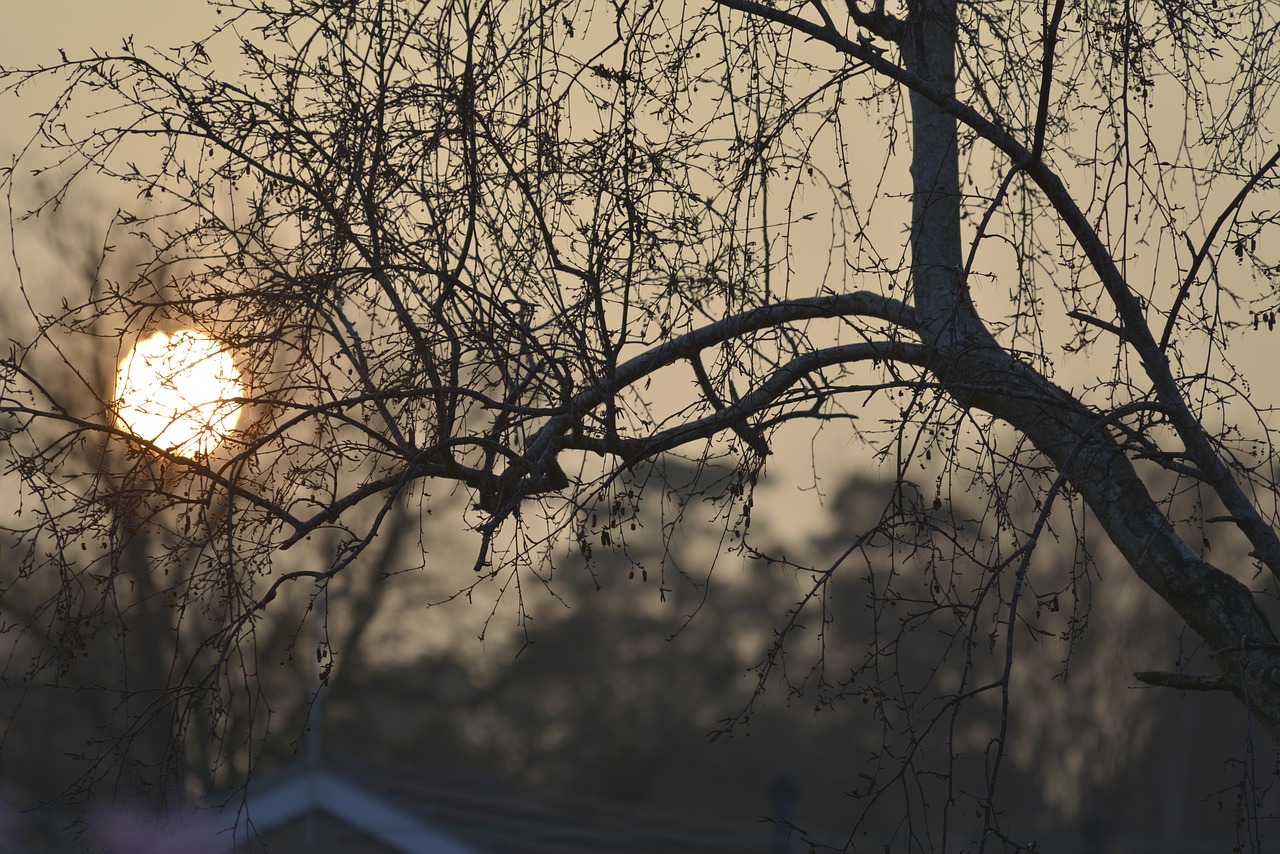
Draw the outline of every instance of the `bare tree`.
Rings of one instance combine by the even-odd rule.
[[[1231,692],[1273,740],[1280,734],[1280,646],[1262,604],[1280,563],[1263,336],[1276,322],[1274,98],[1280,70],[1276,7],[1265,1],[1037,4],[912,0],[898,4],[657,3],[238,0],[215,3],[227,21],[216,34],[175,50],[124,49],[3,75],[11,93],[47,76],[64,84],[4,180],[14,191],[25,166],[68,182],[33,211],[61,203],[78,175],[108,176],[138,190],[113,223],[154,250],[134,278],[50,307],[32,281],[21,284],[38,327],[4,359],[0,397],[8,469],[22,484],[24,569],[103,591],[120,476],[77,464],[84,445],[127,460],[144,520],[178,525],[197,571],[182,596],[226,610],[207,643],[226,657],[288,584],[325,586],[377,539],[398,501],[459,484],[471,497],[465,520],[480,536],[473,584],[519,600],[528,585],[550,585],[568,542],[585,557],[641,537],[639,504],[663,493],[664,461],[674,454],[733,464],[717,492],[729,548],[790,568],[808,584],[760,667],[761,686],[771,683],[806,619],[826,625],[834,577],[861,578],[872,629],[855,655],[828,645],[824,628],[803,685],[827,704],[861,696],[883,725],[884,746],[856,797],[865,830],[877,805],[893,799],[907,846],[950,850],[958,833],[992,844],[1010,842],[996,799],[1020,646],[1041,635],[1073,640],[1083,621],[1081,582],[1095,579],[1090,529],[1098,525],[1127,565],[1201,640],[1200,672],[1140,672],[1148,685]],[[253,381],[239,430],[207,457],[187,458],[131,435],[112,420],[112,393],[60,355],[64,334],[128,336],[164,323],[193,326],[226,343]],[[746,538],[759,482],[780,443],[839,429],[858,441],[896,484],[878,514],[850,526],[845,550],[812,567],[757,548]],[[316,534],[340,534],[324,566],[283,568],[289,550]],[[1070,569],[1051,572],[1035,557],[1047,533],[1075,544]],[[903,665],[918,628],[936,640],[921,678]],[[672,501],[656,535],[673,542],[689,499]],[[989,726],[962,745],[969,708],[984,709]],[[956,512],[955,490],[981,496],[977,518]],[[659,567],[637,567],[665,587],[674,544]],[[840,461],[816,456],[814,472],[838,474]]]

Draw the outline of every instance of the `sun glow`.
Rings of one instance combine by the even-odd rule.
[[[244,389],[232,355],[214,340],[198,332],[183,329],[172,336],[157,332],[139,341],[120,363],[116,387],[116,417],[124,428],[162,448],[187,456],[208,455],[235,426],[242,409],[238,399],[244,397]]]

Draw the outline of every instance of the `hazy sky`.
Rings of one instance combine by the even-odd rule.
[[[0,28],[0,66],[30,68],[40,64],[57,63],[61,49],[71,58],[87,55],[91,49],[107,52],[116,51],[126,37],[133,36],[137,45],[151,45],[165,48],[189,42],[194,38],[208,33],[218,18],[205,0],[30,0],[0,0],[5,23]],[[0,99],[0,151],[10,154],[27,136],[29,113],[47,104],[28,88],[24,103],[11,98]]]
[[[0,0],[4,8],[5,25],[0,28],[0,64],[24,66],[56,60],[59,47],[71,55],[82,54],[92,47],[108,50],[118,47],[124,36],[135,35],[138,44],[158,44],[165,47],[185,41],[204,30],[215,16],[204,0],[28,0]]]
[[[6,24],[0,27],[0,65],[28,67],[57,61],[59,48],[72,57],[86,54],[93,47],[106,51],[116,50],[125,36],[133,36],[138,46],[172,47],[208,33],[220,18],[205,0],[0,0]],[[1280,397],[1275,387],[1280,374],[1256,370],[1259,360],[1265,365],[1272,357],[1274,339],[1265,334],[1245,335],[1235,354],[1253,371],[1255,404],[1266,405]],[[32,93],[24,102],[0,98],[0,153],[7,157],[25,137],[26,116],[48,102]],[[835,442],[837,455],[865,459],[866,449],[846,444],[847,436]],[[1072,360],[1055,353],[1066,372],[1058,375],[1058,380],[1072,386]],[[1229,264],[1224,268],[1224,275],[1243,278],[1247,273]],[[1252,286],[1246,281],[1232,282],[1246,292]],[[7,237],[0,235],[0,253],[5,252]],[[1134,279],[1140,284],[1150,279],[1139,272]],[[1087,363],[1088,353],[1076,358],[1077,363]],[[782,468],[781,462],[775,459],[773,469]],[[8,271],[0,271],[1,282]],[[1089,376],[1088,364],[1081,364]]]

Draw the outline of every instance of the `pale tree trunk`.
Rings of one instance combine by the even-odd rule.
[[[960,404],[990,412],[1027,436],[1057,467],[1090,508],[1123,556],[1143,581],[1175,609],[1215,654],[1220,674],[1200,676],[1148,672],[1138,676],[1148,683],[1187,689],[1229,690],[1250,708],[1274,739],[1280,742],[1280,656],[1276,636],[1248,589],[1224,572],[1200,559],[1160,510],[1112,433],[1113,418],[1090,409],[997,345],[975,311],[963,273],[956,119],[914,90],[910,93],[913,195],[911,281],[925,343],[937,350],[934,372]],[[955,96],[956,0],[912,0],[902,44],[905,69],[950,96]]]
[[[910,94],[912,160],[910,170],[913,184],[911,238],[911,265],[912,293],[928,342],[945,351],[960,345],[966,339],[979,346],[994,346],[994,342],[978,318],[969,296],[964,276],[960,224],[960,196],[957,121],[914,90]],[[935,86],[955,94],[955,0],[917,0],[912,4],[902,47],[906,69]]]

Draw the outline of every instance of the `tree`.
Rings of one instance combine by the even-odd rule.
[[[672,454],[733,463],[716,496],[733,550],[794,569],[808,583],[759,670],[768,685],[806,618],[827,625],[826,596],[836,575],[865,574],[873,630],[859,662],[828,669],[825,638],[805,685],[825,704],[862,696],[884,723],[886,749],[859,804],[899,797],[914,819],[895,829],[911,846],[949,849],[956,834],[1009,842],[996,798],[1018,652],[1028,636],[1076,637],[1080,585],[1093,576],[1091,526],[1100,526],[1125,563],[1200,638],[1200,671],[1140,672],[1145,684],[1232,693],[1273,740],[1280,734],[1280,649],[1261,595],[1280,571],[1269,406],[1250,398],[1266,367],[1257,341],[1275,325],[1277,215],[1262,201],[1277,185],[1271,104],[1277,83],[1276,10],[1264,2],[1038,5],[931,0],[835,6],[722,0],[677,9],[656,3],[237,0],[216,3],[227,22],[213,35],[169,52],[134,48],[4,74],[12,93],[50,76],[63,84],[4,180],[13,195],[24,165],[60,181],[31,212],[59,205],[82,174],[118,179],[139,195],[111,224],[153,251],[136,275],[51,308],[24,282],[36,329],[4,360],[0,401],[9,469],[21,479],[23,574],[57,574],[61,588],[94,591],[55,615],[64,626],[111,588],[110,560],[136,524],[168,527],[192,568],[174,601],[224,610],[223,627],[205,639],[220,667],[283,588],[336,579],[376,540],[399,501],[428,504],[429,492],[462,487],[480,544],[467,596],[487,588],[520,600],[529,585],[552,585],[567,541],[590,563],[593,549],[625,549],[645,500],[674,501],[657,534],[672,541],[691,499],[657,498]],[[132,435],[112,420],[112,390],[77,373],[60,335],[113,340],[180,323],[225,341],[252,380],[239,430],[212,454],[191,459]],[[872,522],[849,531],[847,551],[802,565],[744,541],[769,459],[806,432],[845,430],[889,471],[896,487]],[[923,681],[897,667],[920,627],[945,639]],[[338,533],[324,568],[289,564],[290,549],[323,532]],[[1046,533],[1075,543],[1073,567],[1037,577]],[[954,734],[971,707],[990,711],[984,746],[959,751]],[[955,514],[950,491],[977,489],[986,507],[976,519]],[[814,472],[838,471],[840,462],[817,454]],[[84,447],[103,462],[75,465]],[[944,662],[957,680],[937,685]]]

